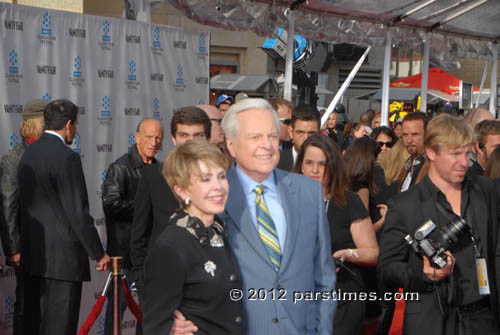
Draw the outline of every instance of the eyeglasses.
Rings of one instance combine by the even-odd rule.
[[[385,144],[388,148],[392,148],[394,144],[394,142],[390,141],[392,142],[387,142],[377,141],[377,144],[381,147],[383,147]]]
[[[291,118],[280,118],[279,120],[285,125],[287,126],[291,125]]]

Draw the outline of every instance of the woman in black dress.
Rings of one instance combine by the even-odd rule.
[[[242,302],[230,300],[230,290],[242,288],[242,281],[237,262],[227,242],[223,222],[218,219],[216,215],[224,211],[229,187],[226,178],[227,160],[217,147],[204,140],[193,140],[175,148],[169,154],[163,167],[163,174],[177,197],[183,205],[183,209],[173,215],[168,226],[157,239],[149,253],[144,272],[144,287],[141,293],[141,299],[143,314],[143,334],[148,335],[169,334],[174,322],[174,312],[178,310],[198,327],[196,334],[242,334]]]
[[[364,292],[364,283],[358,266],[375,265],[378,257],[378,249],[372,224],[367,211],[358,196],[348,190],[348,183],[342,167],[342,161],[340,152],[335,142],[327,136],[321,135],[311,135],[303,144],[295,165],[295,171],[317,180],[323,185],[328,220],[330,229],[332,248],[332,256],[342,264],[337,267],[337,275],[336,290],[341,293],[358,292]],[[342,300],[342,294],[339,299],[333,327],[335,335],[342,334],[356,335],[361,333],[365,311],[365,302],[358,300]]]

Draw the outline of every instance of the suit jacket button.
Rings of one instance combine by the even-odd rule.
[[[230,282],[235,282],[236,280],[236,275],[232,274],[231,274],[229,278]]]
[[[242,319],[242,318],[238,316],[237,318],[236,316],[235,323],[239,325],[240,323],[241,325]]]
[[[274,318],[273,317],[272,322],[276,324],[277,323],[279,322],[278,318]]]

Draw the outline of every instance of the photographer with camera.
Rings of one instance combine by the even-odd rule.
[[[408,191],[395,195],[388,203],[388,211],[381,235],[379,260],[377,269],[380,280],[390,286],[402,287],[406,292],[419,292],[419,301],[406,301],[403,334],[424,334],[428,335],[453,334],[498,334],[498,307],[499,297],[500,247],[498,239],[499,200],[492,181],[480,176],[474,182],[465,176],[468,166],[468,156],[474,140],[474,132],[460,119],[443,113],[429,122],[425,136],[425,148],[429,166],[428,176]]]

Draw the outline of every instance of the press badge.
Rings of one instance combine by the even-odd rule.
[[[484,258],[476,258],[476,269],[479,287],[479,291],[480,295],[489,295],[490,293],[489,283],[488,279],[487,268],[486,262]]]

